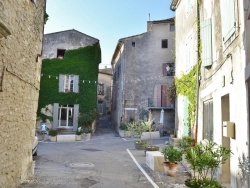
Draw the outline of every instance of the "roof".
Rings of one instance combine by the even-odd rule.
[[[69,29],[71,30],[67,30],[55,32],[46,34],[44,34],[44,36],[56,34],[65,32],[69,32],[74,31],[86,36],[94,39],[99,41],[99,39],[93,37],[83,33],[74,29]]]
[[[154,24],[166,23],[170,23],[175,21],[175,20],[174,16],[173,18],[164,19],[162,20],[148,21],[148,24],[150,22]]]

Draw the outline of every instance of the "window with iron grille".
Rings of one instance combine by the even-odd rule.
[[[203,139],[206,139],[212,141],[213,139],[213,100],[209,100],[209,101],[204,102],[203,107]]]

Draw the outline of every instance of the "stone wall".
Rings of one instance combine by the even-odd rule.
[[[28,0],[20,0],[16,1],[10,0],[0,1],[0,21],[2,28],[1,32],[3,32],[3,28],[8,29],[11,33],[6,37],[0,37],[0,111],[0,183],[0,187],[16,187],[31,175],[33,170],[32,149],[35,131],[36,115],[40,82],[41,61],[42,41],[43,35],[45,0],[34,1]]]

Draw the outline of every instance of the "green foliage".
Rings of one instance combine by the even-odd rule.
[[[82,128],[80,129],[84,131],[83,132],[87,133],[91,131],[89,130],[91,130],[93,121],[98,117],[98,115],[95,110],[92,110],[92,111],[84,113],[81,113],[78,118],[78,126]]]
[[[250,161],[249,156],[245,156],[245,154],[243,154],[241,159],[240,157],[238,158],[239,164],[238,164],[240,171],[239,173],[240,175],[243,180],[243,182],[247,180],[248,178],[249,176],[250,178]]]
[[[119,128],[120,130],[124,130],[127,131],[128,130],[128,126],[127,125],[122,123]]]
[[[81,135],[82,133],[81,129],[80,132],[78,129],[75,134],[77,135]]]
[[[196,103],[196,96],[197,86],[196,82],[197,76],[197,65],[195,65],[190,71],[189,73],[185,74],[184,74],[179,78],[175,77],[175,81],[174,79],[176,89],[176,93],[181,95],[186,96],[189,102],[188,111],[188,125],[190,129],[191,127],[195,121]]]
[[[195,139],[189,136],[183,136],[180,143],[180,147],[184,150],[190,147],[193,147],[195,144]]]
[[[57,136],[58,132],[58,130],[56,130],[50,129],[49,131],[49,135],[52,136]]]
[[[42,63],[42,70],[41,72],[44,76],[41,77],[40,87],[39,100],[37,115],[39,117],[44,121],[48,117],[41,115],[41,109],[46,107],[46,105],[55,103],[59,103],[60,105],[75,104],[79,104],[79,113],[88,112],[96,108],[97,102],[97,86],[94,82],[88,83],[79,81],[79,93],[75,93],[71,92],[67,93],[59,92],[59,80],[54,77],[49,78],[49,75],[53,76],[57,76],[59,79],[59,74],[70,74],[79,75],[79,80],[86,80],[97,81],[98,77],[98,66],[100,62],[101,58],[100,48],[99,44],[95,44],[95,45],[77,49],[73,50],[68,50],[65,52],[64,59],[44,59]]]
[[[169,162],[170,163],[174,163],[178,162],[182,160],[182,156],[183,152],[180,150],[176,148],[172,145],[171,144],[167,146],[162,149],[162,153],[164,156],[165,161]]]
[[[46,24],[49,18],[49,16],[45,10],[44,17],[44,24]]]
[[[200,180],[202,179],[195,180],[197,179],[192,179],[190,180],[185,182],[185,185],[189,187],[196,188],[223,188],[223,187],[218,181],[210,179],[204,179]]]
[[[187,161],[190,165],[190,167],[193,171],[193,179],[198,179],[204,180],[208,179],[208,174],[210,171],[210,179],[214,179],[214,176],[216,171],[219,167],[220,165],[225,163],[229,156],[230,156],[231,150],[227,148],[222,146],[218,146],[215,142],[209,141],[205,142],[207,143],[198,143],[196,146],[187,148],[185,151],[185,157]]]
[[[138,123],[137,123],[133,121],[129,123],[128,122],[127,127],[129,132],[136,137],[141,137],[141,134],[144,132],[149,131],[150,127],[149,126],[149,122],[141,121]]]

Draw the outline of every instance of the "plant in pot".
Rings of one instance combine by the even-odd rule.
[[[153,140],[152,131],[154,131],[153,126],[153,120],[148,120],[150,121],[144,121],[140,122],[145,125],[144,126],[148,127],[149,133],[149,143],[145,148],[145,154],[146,156],[146,151],[159,151],[159,147],[154,145],[153,144]]]
[[[164,163],[163,163],[166,174],[170,176],[175,176],[177,168],[178,168],[178,161],[179,163],[182,159],[183,151],[180,150],[176,148],[172,145],[171,144],[163,148],[162,149],[162,153],[164,157],[165,161]]]
[[[187,180],[185,183],[186,186],[194,188],[207,187],[223,188],[222,187],[222,186],[215,178],[216,171],[217,171],[221,164],[224,164],[229,157],[231,153],[231,150],[225,147],[217,145],[215,142],[209,141],[205,141],[207,142],[201,142],[196,145],[197,146],[187,148],[185,151],[185,156],[186,160],[190,165],[190,170],[191,168],[193,172],[192,177],[192,179]]]
[[[92,132],[92,124],[97,117],[97,112],[96,114],[95,110],[85,113],[80,114],[78,120],[78,126],[81,127],[82,132],[86,134],[91,134]]]
[[[75,135],[75,140],[77,141],[81,141],[81,136],[83,132],[82,131],[81,127],[79,127],[76,132]]]
[[[57,140],[57,137],[58,131],[59,130],[51,129],[49,131],[50,140],[54,142],[58,141]]]
[[[129,123],[128,122],[127,127],[129,131],[132,136],[140,138],[140,140],[134,142],[135,148],[135,149],[140,150],[144,150],[146,146],[146,141],[142,140],[141,137],[142,132],[144,132],[149,129],[148,128],[145,124],[139,124],[133,121]]]

